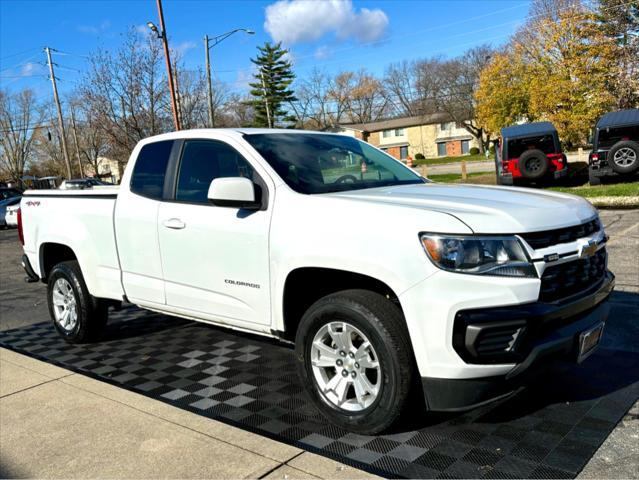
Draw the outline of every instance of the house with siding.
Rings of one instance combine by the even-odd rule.
[[[367,123],[351,124],[340,124],[334,129],[339,133],[352,136],[364,140],[381,149],[398,159],[414,158],[419,152],[427,158],[464,155],[468,154],[471,148],[478,147],[477,141],[466,129],[452,121],[448,115],[443,113],[436,114],[398,118]]]

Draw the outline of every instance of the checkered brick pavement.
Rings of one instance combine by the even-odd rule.
[[[422,412],[409,412],[409,417],[384,436],[367,436],[352,434],[327,423],[305,397],[296,375],[292,349],[273,341],[131,308],[112,313],[108,331],[103,342],[86,345],[69,345],[57,335],[49,322],[0,333],[0,345],[161,400],[178,407],[258,433],[387,477],[438,478],[574,478],[621,418],[639,396],[639,360],[635,354],[601,349],[583,365],[558,368],[515,397],[462,415],[427,415]]]

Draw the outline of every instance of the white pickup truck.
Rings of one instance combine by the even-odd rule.
[[[50,313],[57,332],[73,343],[97,338],[105,324],[109,306],[126,301],[146,309],[294,342],[299,373],[311,399],[330,420],[354,432],[371,433],[386,429],[415,397],[429,411],[463,410],[510,394],[548,357],[581,361],[597,347],[608,313],[607,299],[614,286],[614,275],[607,270],[606,236],[595,209],[583,199],[558,193],[520,188],[433,184],[377,148],[349,136],[302,131],[241,129],[180,131],[146,139],[134,148],[119,187],[98,187],[87,191],[25,191],[20,210],[20,234],[24,247],[23,263],[29,280],[47,282]]]

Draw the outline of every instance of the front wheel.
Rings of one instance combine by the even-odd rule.
[[[396,305],[386,298],[374,292],[363,290],[348,290],[326,296],[313,304],[303,316],[296,337],[296,356],[301,380],[314,404],[330,421],[348,430],[363,434],[373,434],[385,430],[399,417],[408,399],[414,376],[414,362],[409,339],[402,313]]]
[[[90,295],[87,288],[77,261],[67,261],[55,265],[49,274],[48,285],[48,301],[49,311],[55,328],[64,339],[72,343],[81,343],[97,339],[102,332],[107,320],[108,306],[105,302]]]

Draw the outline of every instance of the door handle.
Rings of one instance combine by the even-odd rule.
[[[179,230],[177,229],[184,229],[186,225],[184,222],[177,218],[172,218],[163,221],[163,225],[167,228]]]

